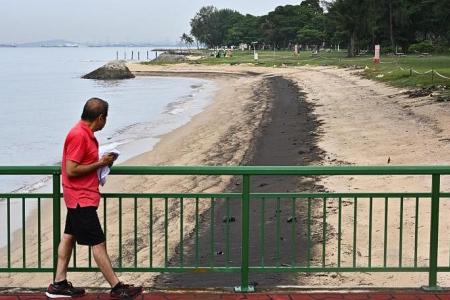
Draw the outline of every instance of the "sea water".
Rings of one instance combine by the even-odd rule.
[[[96,135],[100,145],[118,148],[121,152],[120,162],[150,150],[158,141],[160,136],[186,123],[210,102],[216,87],[213,82],[195,78],[145,77],[137,77],[133,79],[116,81],[81,80],[81,76],[116,58],[116,51],[130,54],[133,50],[136,58],[138,50],[142,59],[150,49],[81,48],[0,48],[0,165],[17,166],[36,166],[60,164],[65,136],[70,129],[80,118],[85,101],[91,97],[99,97],[108,101],[110,106],[106,127]],[[40,191],[51,192],[51,179],[47,176],[0,176],[0,193]],[[0,198],[0,247],[6,243],[6,201]],[[16,217],[11,232],[19,228],[21,223],[21,201],[13,201],[11,211]],[[26,216],[34,209],[36,205],[27,205]]]

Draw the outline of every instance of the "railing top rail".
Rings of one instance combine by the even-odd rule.
[[[429,175],[433,174],[450,175],[450,166],[443,166],[438,166],[117,166],[112,168],[111,174],[118,175]],[[45,175],[60,174],[61,170],[60,166],[0,166],[0,175]]]
[[[58,166],[0,166],[0,175],[45,175],[60,174],[61,172],[61,168],[58,164]]]

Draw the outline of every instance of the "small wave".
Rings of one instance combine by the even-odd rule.
[[[52,179],[52,177],[50,176],[46,176],[33,183],[29,184],[27,184],[12,191],[12,193],[30,193],[38,190],[44,187],[48,184],[49,184]]]
[[[139,125],[139,123],[135,123],[128,125],[117,130],[116,131],[114,135],[113,136],[118,134],[122,134],[128,131],[134,127]],[[109,137],[108,139],[110,139]]]
[[[88,63],[93,62],[105,62],[109,60],[80,60],[80,62],[85,63],[86,62],[90,62]]]
[[[173,115],[178,114],[188,109],[187,104],[193,100],[195,99],[195,94],[190,94],[183,97],[176,101],[167,104],[164,111],[163,110],[163,114],[169,114]]]
[[[139,123],[134,123],[120,128],[116,130],[105,139],[108,141],[105,145],[105,142],[103,146],[111,147],[111,149],[116,148],[121,145],[126,144],[134,140],[147,137],[150,131],[153,127],[152,121],[151,123],[143,122],[137,122]]]
[[[181,113],[185,111],[186,110],[181,108],[177,108],[172,110],[168,112],[167,113],[167,114],[174,115],[180,114]]]
[[[48,176],[42,175],[45,176],[31,183],[26,183],[21,186],[17,188],[12,190],[11,193],[32,193],[45,187],[50,185],[52,180],[52,176]],[[121,145],[126,143],[128,141],[124,141],[120,142],[114,142],[105,144],[101,146],[100,145],[100,150],[105,152],[111,150],[120,146]],[[61,165],[61,161],[58,161],[58,162],[53,165]],[[0,201],[3,200],[5,199],[0,199]]]

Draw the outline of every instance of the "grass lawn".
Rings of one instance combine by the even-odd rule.
[[[300,53],[300,55],[295,55],[290,51],[258,51],[259,59],[256,63],[253,58],[253,51],[243,51],[235,50],[232,57],[225,57],[217,58],[210,56],[200,60],[189,62],[193,64],[208,64],[212,65],[223,64],[253,64],[261,66],[272,67],[314,65],[335,65],[341,67],[352,67],[364,69],[364,75],[368,78],[381,81],[386,82],[395,86],[406,87],[419,87],[440,86],[450,88],[450,79],[445,79],[440,77],[436,74],[433,76],[431,72],[425,75],[420,75],[410,70],[412,70],[422,73],[432,70],[436,71],[445,76],[450,78],[450,55],[431,55],[423,56],[417,55],[395,56],[381,56],[381,64],[375,65],[370,54],[353,58],[346,57],[346,52],[322,52],[317,55],[312,55],[310,51]],[[159,62],[150,62],[150,64],[162,64]]]

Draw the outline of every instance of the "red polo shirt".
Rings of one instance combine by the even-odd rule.
[[[94,171],[86,175],[75,177],[68,177],[66,170],[66,160],[70,160],[82,165],[86,165],[94,163],[99,160],[98,147],[98,143],[92,131],[85,122],[79,121],[69,132],[66,138],[64,145],[62,163],[62,183],[65,203],[68,208],[76,208],[78,203],[82,207],[93,206],[98,207],[100,199],[99,186],[97,171]]]

